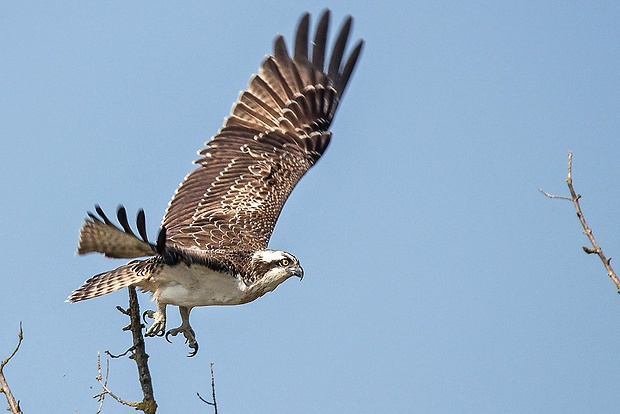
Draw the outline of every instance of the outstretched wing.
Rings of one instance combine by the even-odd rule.
[[[352,22],[351,16],[346,19],[334,44],[329,64],[325,69],[326,44],[330,13],[326,10],[320,19],[309,57],[309,13],[302,16],[296,34],[293,57],[289,56],[283,37],[279,36],[275,39],[274,53],[263,61],[258,74],[252,77],[247,90],[241,93],[223,127],[199,154],[203,157],[195,162],[200,166],[186,177],[171,200],[162,224],[166,232],[167,242],[184,249],[215,250],[254,250],[266,248],[275,223],[288,196],[301,177],[320,157],[328,146],[331,134],[328,130],[364,42],[360,40],[344,62],[343,57]]]

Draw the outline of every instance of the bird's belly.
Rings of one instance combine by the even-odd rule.
[[[195,264],[190,267],[182,263],[174,266],[165,266],[155,278],[156,288],[153,297],[161,303],[187,307],[221,305],[234,305],[248,302],[250,299],[247,291],[247,287],[240,279],[228,274],[214,271],[204,266]]]

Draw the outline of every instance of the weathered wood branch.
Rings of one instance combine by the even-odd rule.
[[[11,359],[15,356],[19,349],[23,340],[23,334],[22,325],[20,321],[20,325],[18,335],[18,342],[12,353],[6,358],[0,362],[0,393],[4,393],[7,400],[8,405],[9,405],[8,409],[11,413],[16,414],[23,414],[23,413],[20,407],[20,402],[15,399],[9,386],[3,371],[5,367]]]
[[[573,185],[572,168],[572,161],[573,155],[572,151],[569,151],[568,156],[568,171],[566,181],[569,191],[571,197],[552,195],[540,189],[541,193],[550,198],[562,199],[571,201],[573,204],[580,222],[583,228],[585,234],[588,238],[592,247],[582,246],[582,249],[588,254],[596,254],[602,262],[609,276],[616,286],[618,293],[620,293],[620,281],[610,263],[612,258],[606,256],[596,240],[591,229],[586,222],[584,215],[579,202],[581,195],[576,192]]]
[[[104,381],[101,371],[101,365],[98,355],[98,374],[97,379],[102,388],[102,392],[94,396],[102,402],[105,395],[109,395],[121,404],[133,407],[137,410],[143,411],[146,414],[155,414],[157,409],[157,405],[154,395],[152,381],[148,364],[149,355],[146,353],[144,337],[142,331],[143,325],[141,321],[139,304],[135,287],[128,287],[129,297],[129,306],[126,310],[118,306],[117,309],[130,318],[130,324],[123,330],[130,330],[132,334],[133,345],[126,351],[119,355],[114,355],[107,351],[106,352],[111,358],[119,358],[129,353],[129,358],[134,360],[137,365],[139,380],[143,394],[143,400],[139,402],[133,402],[122,399],[111,392],[107,386],[107,373]]]

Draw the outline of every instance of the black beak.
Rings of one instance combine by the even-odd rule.
[[[302,267],[298,265],[292,268],[292,273],[293,275],[299,277],[301,281],[302,280],[304,276],[304,271]]]

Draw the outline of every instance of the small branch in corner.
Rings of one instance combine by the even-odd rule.
[[[14,414],[23,414],[20,406],[20,402],[14,398],[12,392],[4,375],[3,370],[10,360],[15,356],[19,349],[23,340],[23,336],[22,323],[20,322],[19,330],[18,335],[18,342],[12,353],[6,358],[0,362],[0,393],[4,393],[6,398],[9,405],[7,410]]]
[[[570,193],[570,197],[553,195],[547,193],[541,189],[539,191],[548,198],[568,200],[572,202],[576,211],[577,215],[584,230],[584,233],[588,238],[592,246],[593,247],[581,246],[585,253],[598,255],[607,271],[608,276],[612,279],[616,286],[618,293],[620,293],[620,281],[611,265],[610,266],[611,258],[606,257],[595,238],[592,231],[586,221],[579,202],[581,195],[576,193],[573,185],[572,166],[573,153],[569,150],[568,157],[568,171],[566,181]]]

